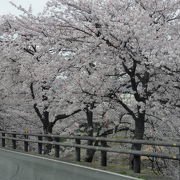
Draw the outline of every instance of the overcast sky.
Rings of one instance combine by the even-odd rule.
[[[37,14],[39,12],[41,12],[44,6],[48,0],[10,0],[13,2],[18,5],[22,5],[22,7],[27,8],[31,5],[32,5],[33,12]],[[9,0],[0,0],[0,15],[8,14],[10,13],[16,15],[20,14],[20,12],[14,7],[9,3]]]

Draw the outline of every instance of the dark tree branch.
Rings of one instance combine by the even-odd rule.
[[[40,119],[42,123],[44,123],[43,120],[43,118],[37,106],[37,102],[36,104],[35,102],[33,106],[35,111],[37,115]]]
[[[33,55],[34,55],[34,53],[31,49],[23,48],[24,50],[25,51],[30,54]]]
[[[55,119],[52,123],[54,124],[58,121],[62,119],[68,118],[69,117],[81,111],[81,109],[77,109],[79,110],[76,110],[70,114],[68,115],[64,114],[60,114],[55,116]]]
[[[122,101],[115,95],[116,98],[114,100],[120,104],[132,117],[135,121],[137,119],[134,112]]]
[[[34,89],[33,86],[33,82],[31,82],[30,87],[31,95],[32,99],[35,99]]]
[[[33,107],[37,115],[43,124],[43,118],[37,106],[37,103],[34,103]],[[30,85],[31,96],[34,101],[35,99],[34,89],[33,86],[33,81]]]

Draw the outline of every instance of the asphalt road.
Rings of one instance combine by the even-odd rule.
[[[0,149],[0,180],[139,180],[138,178],[134,178],[114,173],[109,173],[105,171],[95,169],[63,162],[42,157],[24,154],[22,153],[10,151],[8,150]]]

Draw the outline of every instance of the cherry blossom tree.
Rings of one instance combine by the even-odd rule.
[[[12,61],[14,63],[9,67],[13,67],[15,70],[19,70],[16,78],[13,73],[14,79],[21,81],[17,86],[16,82],[16,89],[13,90],[20,95],[20,93],[24,93],[24,98],[26,99],[24,103],[32,105],[33,109],[43,126],[44,133],[52,133],[52,129],[58,120],[67,118],[76,113],[79,113],[80,109],[73,110],[67,114],[58,114],[53,116],[51,121],[49,116],[49,112],[52,107],[57,105],[56,101],[54,100],[56,95],[56,87],[55,83],[57,80],[57,76],[61,69],[61,65],[59,60],[61,57],[59,54],[57,58],[57,53],[53,53],[53,50],[47,46],[43,47],[44,43],[48,40],[45,38],[42,42],[41,37],[37,38],[36,32],[31,29],[29,22],[30,21],[26,22],[27,18],[26,16],[18,19],[13,18],[9,19],[8,16],[4,18],[4,28],[8,24],[6,31],[4,31],[2,39],[4,39],[2,43],[4,47],[3,56],[8,60]],[[9,90],[9,94],[12,88],[5,88]],[[21,107],[25,106],[22,102]],[[7,76],[4,76],[8,79],[11,79]],[[31,20],[30,18],[27,20]],[[9,75],[9,73],[6,74]]]
[[[121,108],[133,121],[134,139],[142,139],[147,135],[152,138],[160,138],[173,136],[167,133],[170,121],[172,131],[174,132],[174,123],[177,126],[179,118],[179,88],[180,84],[179,77],[180,68],[179,55],[179,23],[180,13],[178,9],[180,4],[178,0],[170,1],[152,0],[154,1],[140,0],[124,0],[120,1],[104,0],[52,0],[47,3],[44,13],[37,16],[32,15],[31,11],[27,11],[19,7],[20,10],[24,11],[25,15],[17,18],[11,25],[11,32],[6,34],[8,39],[10,35],[13,42],[10,49],[14,51],[9,55],[20,57],[22,74],[27,77],[23,81],[30,93],[33,103],[34,110],[47,131],[51,132],[53,126],[60,119],[68,117],[81,110],[85,110],[89,127],[89,135],[93,135],[93,113],[99,106],[103,106],[106,102],[117,106],[116,111],[117,115],[121,114]],[[55,106],[66,108],[68,113],[56,115],[51,123],[49,120],[49,111]],[[132,156],[130,162],[132,168],[136,172],[140,172],[140,156]],[[137,150],[141,150],[141,145],[133,144],[132,149]],[[176,127],[176,132],[178,135],[179,131]],[[130,103],[127,99],[131,99]]]
[[[151,117],[171,118],[172,113],[170,113],[172,109],[177,108],[175,114],[179,111],[176,103],[179,101],[179,87],[179,78],[176,76],[179,72],[179,33],[178,29],[179,25],[178,21],[179,19],[179,1],[160,1],[156,0],[152,1],[135,1],[131,0],[127,1],[85,1],[81,0],[77,1],[61,1],[56,0],[48,2],[48,13],[51,14],[51,25],[59,27],[59,31],[64,35],[57,39],[64,41],[70,45],[75,52],[71,59],[73,64],[79,64],[83,67],[87,67],[93,64],[95,69],[95,73],[88,75],[86,79],[94,85],[90,92],[85,83],[81,85],[83,92],[92,96],[99,97],[99,102],[103,98],[109,98],[123,107],[134,120],[135,127],[134,136],[135,139],[142,139],[145,131],[145,124]],[[136,172],[140,172],[140,157],[135,155],[132,159],[132,167]],[[134,104],[130,106],[120,96],[125,94],[131,94],[134,98]],[[141,146],[134,143],[132,149],[140,150]]]

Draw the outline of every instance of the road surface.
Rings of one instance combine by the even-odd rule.
[[[0,180],[140,180],[137,178],[135,178],[108,172],[87,167],[73,164],[60,161],[32,155],[29,155],[17,152],[1,149],[0,150]]]

